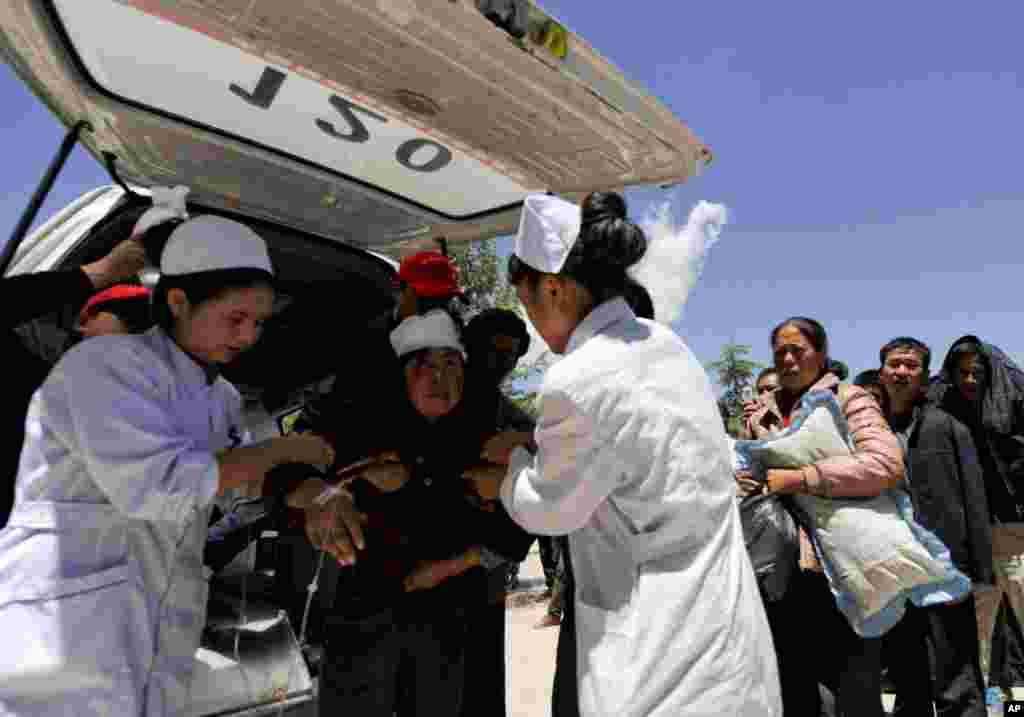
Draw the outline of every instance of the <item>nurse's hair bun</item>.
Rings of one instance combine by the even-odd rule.
[[[611,192],[594,192],[587,196],[582,205],[581,232],[579,242],[582,253],[581,261],[591,264],[624,270],[638,262],[646,252],[647,240],[641,228],[627,218],[627,206],[624,198],[619,194]]]

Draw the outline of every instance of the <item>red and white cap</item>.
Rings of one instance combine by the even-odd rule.
[[[101,311],[104,304],[128,300],[148,300],[151,293],[149,289],[141,286],[121,284],[110,287],[95,294],[90,298],[82,309],[79,316],[79,323],[84,324],[94,312]]]

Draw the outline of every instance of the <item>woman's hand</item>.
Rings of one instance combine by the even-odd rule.
[[[146,260],[145,249],[141,241],[134,239],[128,239],[120,242],[104,257],[90,264],[81,267],[86,274],[96,290],[103,289],[118,283],[129,280],[144,268]]]
[[[358,471],[357,476],[366,479],[382,492],[387,493],[397,491],[407,483],[411,476],[409,469],[403,464],[396,453],[388,452],[377,456],[365,467]]]
[[[305,526],[307,537],[313,546],[330,554],[343,566],[353,565],[357,559],[357,550],[363,550],[366,546],[363,527],[367,522],[367,516],[356,509],[352,495],[342,489],[325,504],[314,504],[305,510],[306,516]]]
[[[485,444],[481,454],[481,458],[492,463],[506,465],[510,462],[510,456],[515,447],[519,446],[528,447],[532,442],[532,433],[523,431],[503,431],[491,437]]]
[[[737,494],[741,497],[746,497],[763,493],[766,487],[764,482],[756,480],[750,471],[737,471],[734,475],[737,485]]]
[[[756,400],[752,400],[750,401],[745,401],[742,406],[742,418],[744,423],[748,422],[753,415],[758,411],[761,406],[760,402]]]
[[[804,492],[806,487],[803,470],[798,469],[771,469],[767,471],[766,492],[771,493],[790,494]]]
[[[463,472],[462,477],[472,485],[474,491],[484,503],[494,501],[500,497],[501,486],[507,474],[507,466],[491,464],[480,464],[469,468]]]
[[[335,460],[335,450],[328,441],[321,437],[310,433],[289,434],[290,435],[275,439],[281,463],[303,463],[315,466],[321,470],[325,471],[332,466]]]

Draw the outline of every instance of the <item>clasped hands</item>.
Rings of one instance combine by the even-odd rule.
[[[329,553],[344,567],[356,564],[358,551],[366,549],[365,527],[369,518],[356,507],[352,494],[343,487],[338,489],[323,503],[312,501],[306,508],[306,535],[314,546]],[[463,475],[484,502],[497,500],[511,454],[515,447],[529,445],[532,437],[528,432],[505,431],[492,436],[485,444],[480,454],[481,462],[466,470]],[[337,475],[345,482],[358,478],[365,478],[383,492],[393,492],[402,487],[410,478],[409,470],[394,452],[387,452],[338,470]],[[432,589],[442,582],[479,564],[479,552],[474,548],[454,558],[421,562],[404,580],[404,588],[408,591]]]

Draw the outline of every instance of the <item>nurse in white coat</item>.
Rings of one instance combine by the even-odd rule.
[[[161,278],[154,292],[156,327],[141,335],[93,338],[67,352],[35,395],[30,407],[12,517],[0,534],[0,648],[0,715],[181,715],[187,710],[189,682],[205,616],[208,576],[201,560],[212,504],[217,493],[260,479],[273,466],[292,461],[326,466],[334,459],[329,445],[314,437],[288,437],[246,446],[240,395],[216,370],[255,343],[273,306],[272,269],[265,242],[245,226],[220,217],[202,216],[183,223],[169,237],[160,262]]]
[[[618,194],[591,194],[581,208],[551,196],[527,197],[508,273],[529,318],[551,349],[565,357],[548,370],[540,391],[535,455],[513,434],[497,436],[485,449],[485,458],[510,464],[500,494],[507,510],[524,529],[540,535],[569,535],[576,594],[579,706],[583,717],[778,716],[782,711],[773,643],[746,550],[737,508],[728,442],[706,373],[679,337],[662,325],[636,318],[623,297],[628,269],[647,249],[643,231],[626,219],[626,205]]]

